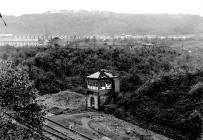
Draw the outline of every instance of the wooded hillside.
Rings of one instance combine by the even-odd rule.
[[[57,34],[80,35],[105,34],[109,35],[132,34],[158,34],[156,35],[165,34],[192,34],[199,33],[203,32],[203,19],[201,16],[180,14],[179,15],[157,14],[122,14],[107,12],[95,13],[85,12],[74,12],[56,13],[52,13],[34,14],[30,14],[19,16],[4,16],[6,22],[8,26],[5,28],[1,28],[0,33],[26,34]]]
[[[55,93],[62,90],[71,89],[83,93],[85,86],[85,76],[99,70],[101,68],[115,71],[120,74],[122,95],[119,99],[113,112],[115,116],[125,119],[134,123],[140,123],[145,127],[165,135],[174,139],[191,140],[198,138],[202,130],[201,126],[202,104],[202,98],[203,89],[202,85],[203,81],[203,66],[202,61],[199,60],[187,51],[169,46],[159,46],[146,48],[142,47],[138,47],[132,52],[122,49],[88,48],[89,49],[71,48],[66,47],[64,48],[17,48],[6,46],[6,47],[1,48],[0,58],[14,61],[16,65],[22,65],[27,67],[27,71],[31,80],[34,80],[35,87],[38,89],[40,95]],[[143,89],[137,90],[144,85]]]

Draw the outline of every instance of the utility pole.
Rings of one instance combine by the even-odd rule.
[[[7,26],[7,25],[2,16],[0,12],[0,17],[2,20],[5,26]]]

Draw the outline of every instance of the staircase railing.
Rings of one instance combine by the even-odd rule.
[[[107,99],[105,101],[102,106],[103,106],[110,103],[111,100],[116,93],[115,94],[114,89],[112,89],[108,95]]]

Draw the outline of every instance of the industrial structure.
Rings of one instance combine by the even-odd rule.
[[[8,45],[17,47],[28,46],[36,46],[40,45],[40,40],[42,40],[45,38],[41,38],[44,36],[40,35],[42,36],[38,35],[22,35],[6,34],[0,34],[0,46],[3,46]],[[43,41],[42,44],[44,43]]]
[[[102,69],[101,70],[95,73],[88,76],[87,77],[87,92],[86,97],[87,107],[96,109],[100,110],[101,109],[106,105],[110,104],[110,103],[115,101],[119,92],[120,92],[120,82],[119,77],[114,75],[110,72],[108,70]]]
[[[57,35],[59,36],[52,35],[34,34],[0,34],[0,46],[5,46],[7,45],[16,47],[31,46],[39,46],[54,45],[65,46],[70,39],[66,36],[64,35]]]

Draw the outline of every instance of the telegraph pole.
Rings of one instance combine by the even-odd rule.
[[[5,26],[7,26],[7,25],[2,16],[0,12],[0,17],[2,20]]]

